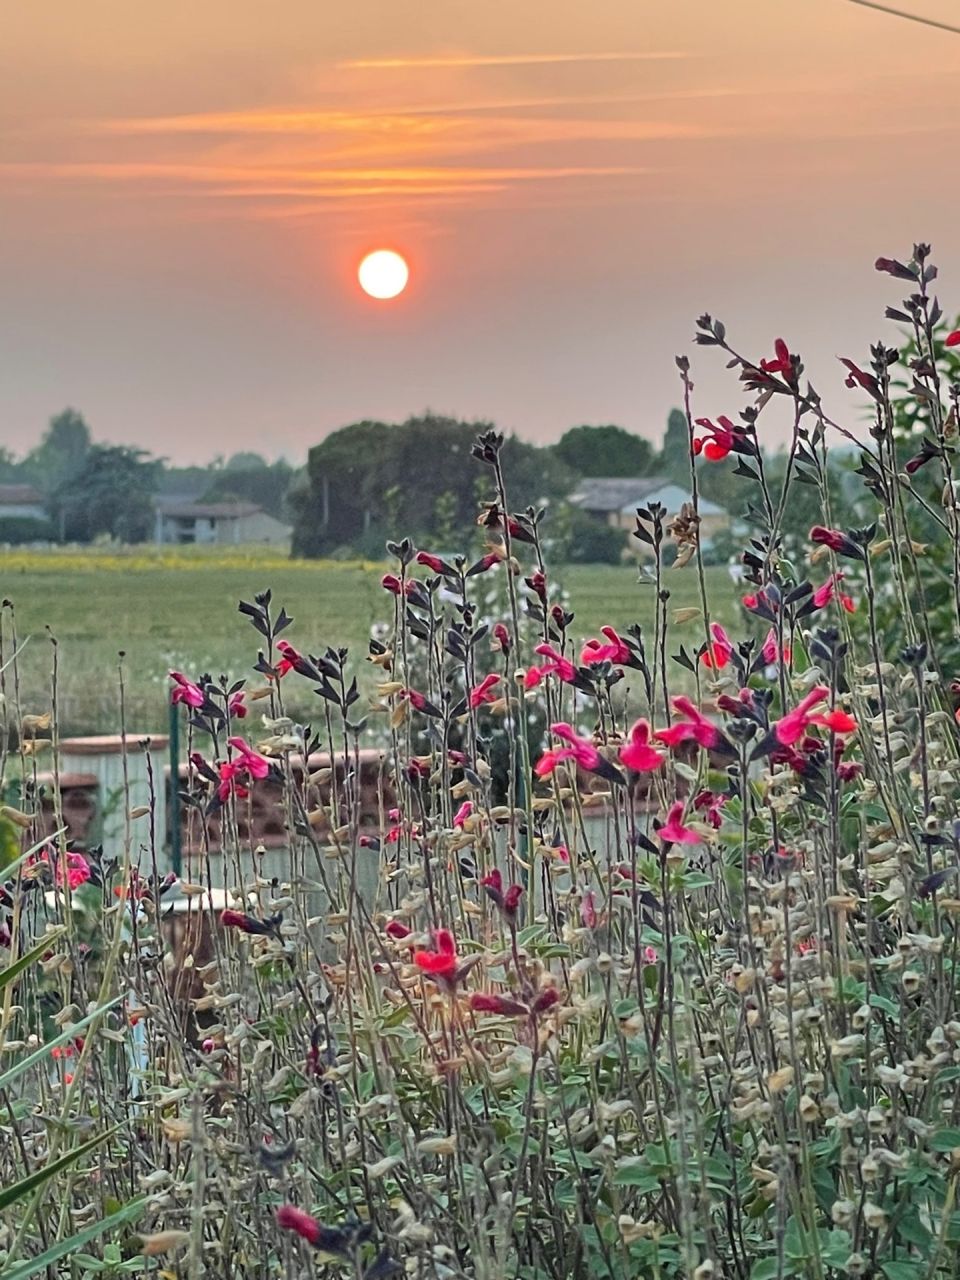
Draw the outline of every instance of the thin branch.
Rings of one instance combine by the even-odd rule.
[[[960,26],[953,25],[945,22],[900,10],[884,4],[878,3],[874,0],[849,0],[850,3],[866,7],[884,13],[955,34],[960,34]]]

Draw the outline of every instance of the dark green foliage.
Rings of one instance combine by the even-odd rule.
[[[64,539],[68,541],[88,542],[103,534],[124,542],[137,543],[152,537],[154,519],[151,499],[156,487],[162,463],[141,450],[120,446],[95,445],[90,448],[80,471],[61,486],[54,495],[53,500],[61,521]]]
[[[554,447],[555,456],[577,476],[598,477],[629,477],[644,476],[652,471],[654,451],[649,441],[616,425],[589,426],[583,425],[569,429]]]
[[[50,522],[27,516],[11,516],[9,517],[0,517],[0,544],[16,545],[49,540],[54,537],[54,530]]]

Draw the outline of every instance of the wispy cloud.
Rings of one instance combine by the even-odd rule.
[[[555,54],[540,53],[499,55],[463,55],[388,57],[353,59],[337,62],[338,68],[346,70],[369,69],[387,69],[476,68],[514,66],[605,63],[686,59],[696,55],[683,51],[612,51],[608,52]]]

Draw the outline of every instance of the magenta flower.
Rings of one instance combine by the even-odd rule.
[[[659,827],[657,834],[664,843],[696,844],[701,843],[701,837],[694,831],[683,825],[682,820],[684,806],[682,801],[678,801],[673,804],[668,812],[667,818],[663,825]]]
[[[823,608],[836,599],[847,612],[852,613],[856,610],[856,604],[851,596],[840,591],[839,584],[845,575],[841,572],[833,574],[818,588],[813,592],[812,599],[813,604],[816,609]]]
[[[722,815],[721,810],[727,799],[725,795],[708,790],[702,790],[694,797],[693,804],[694,810],[701,814],[703,819],[716,830],[722,826]]]
[[[776,629],[771,626],[764,640],[761,651],[765,662],[769,665],[777,665],[781,660],[788,665],[792,657],[790,646],[784,645],[782,651],[780,647]]]
[[[175,682],[175,686],[171,691],[170,701],[172,705],[181,703],[194,708],[202,706],[205,700],[205,696],[201,688],[180,672],[171,670],[168,675]]]
[[[492,638],[499,650],[505,654],[509,653],[511,646],[511,639],[507,628],[503,622],[497,622],[492,629]]]
[[[694,740],[701,746],[708,749],[717,745],[721,739],[719,729],[703,715],[686,696],[679,696],[672,699],[672,707],[686,718],[677,720],[668,728],[656,731],[653,738],[674,747],[687,740]]]
[[[468,819],[472,816],[474,809],[473,803],[466,799],[460,806],[453,818],[453,826],[458,829],[462,829]]]
[[[630,730],[629,741],[620,747],[619,756],[622,763],[636,772],[652,772],[662,766],[665,756],[650,745],[651,737],[651,727],[646,719],[638,719]]]
[[[607,639],[605,644],[592,637],[587,640],[581,653],[580,659],[581,665],[587,666],[606,661],[619,665],[631,665],[634,655],[612,626],[601,627],[601,634]]]
[[[241,719],[247,717],[248,709],[245,703],[243,690],[241,690],[230,697],[228,705],[228,711],[231,717]]]
[[[581,768],[587,771],[620,783],[624,782],[623,775],[601,755],[596,746],[589,740],[579,737],[571,726],[563,721],[551,725],[551,732],[569,745],[545,751],[535,767],[535,772],[538,777],[549,776],[561,761],[571,759]]]
[[[819,685],[812,688],[796,707],[775,723],[774,729],[778,742],[785,746],[792,746],[804,736],[809,725],[814,722],[815,709],[829,696],[830,691],[828,687]]]
[[[240,766],[253,778],[262,779],[268,776],[270,769],[270,761],[263,755],[254,751],[242,737],[232,737],[228,739],[228,743],[238,754]]]
[[[469,691],[469,705],[471,709],[477,709],[485,703],[491,703],[498,700],[498,695],[493,692],[495,686],[499,684],[501,677],[494,673],[490,673],[480,683]]]
[[[596,907],[596,896],[595,891],[591,889],[583,896],[580,906],[580,916],[583,926],[589,929],[593,929],[598,925],[599,917]]]

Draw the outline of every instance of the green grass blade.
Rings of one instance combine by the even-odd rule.
[[[42,941],[20,957],[11,965],[0,973],[0,992],[12,982],[26,969],[37,960],[43,956],[53,942],[57,941],[66,931],[64,927],[60,927],[44,935]]]
[[[30,848],[8,862],[5,855],[0,851],[0,870],[3,882],[9,881],[21,865],[52,841],[56,841],[60,836],[65,834],[67,830],[65,826],[44,837]]]
[[[116,1131],[115,1127],[96,1136],[9,1187],[0,1189],[0,1211],[38,1187],[100,1144],[109,1136]]]
[[[51,1265],[109,1231],[130,1221],[141,1214],[147,1201],[142,1198],[131,1202],[115,1213],[94,1223],[89,1227],[73,1236],[52,1246],[41,1255],[0,1271],[0,1280],[27,1280],[43,1271]]]
[[[80,1021],[14,1065],[0,1076],[0,1091],[6,1089],[21,1075],[35,1065],[47,1058],[52,1050],[74,1039],[76,1035],[92,1022],[114,1007],[125,998],[120,995],[96,1009]],[[0,1280],[6,1280],[6,1276],[0,1276]]]

